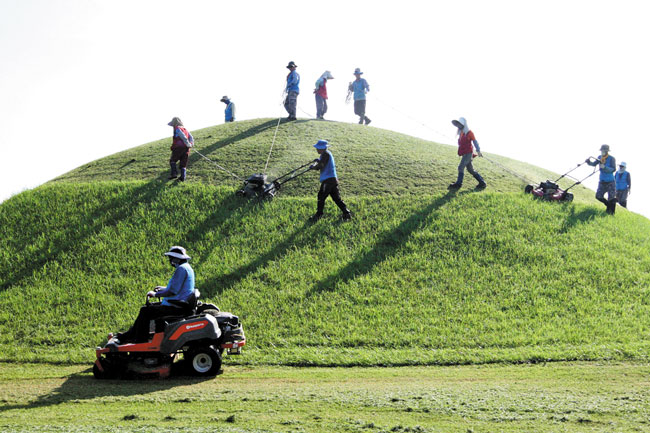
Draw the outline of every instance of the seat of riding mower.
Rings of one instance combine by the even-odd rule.
[[[198,302],[200,295],[199,289],[195,289],[191,296],[186,301],[170,300],[170,303],[178,307],[178,313],[159,317],[154,319],[155,325],[155,332],[163,332],[167,324],[181,320],[196,315]]]

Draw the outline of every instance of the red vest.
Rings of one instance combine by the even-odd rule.
[[[324,79],[323,81],[323,85],[317,89],[316,94],[320,95],[323,99],[328,99],[327,95],[327,91],[326,86],[327,79]]]
[[[471,131],[469,131],[468,134],[461,133],[461,134],[458,140],[458,155],[461,156],[469,153],[473,153],[473,149],[472,140],[474,137]]]
[[[185,127],[181,126],[176,126],[174,129],[174,133],[173,140],[171,148],[173,149],[181,147],[186,147],[185,143],[183,141],[180,137],[176,137],[176,131],[177,129],[181,131],[189,141],[189,134]]]

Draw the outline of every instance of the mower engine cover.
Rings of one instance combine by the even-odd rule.
[[[267,176],[261,173],[257,173],[252,175],[244,181],[244,185],[242,189],[237,192],[237,195],[246,197],[251,198],[257,196],[261,196],[264,190],[265,185]]]
[[[540,187],[544,190],[556,190],[559,188],[558,184],[555,183],[549,180],[546,181],[541,183],[540,182]]]

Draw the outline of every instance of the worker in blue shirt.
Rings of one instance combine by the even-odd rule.
[[[349,83],[348,91],[353,93],[354,105],[354,112],[359,118],[359,124],[363,124],[367,125],[372,121],[365,115],[366,109],[366,94],[369,90],[369,85],[365,79],[361,78],[362,73],[359,67],[354,70],[355,81]]]
[[[224,95],[219,102],[224,102],[222,103],[226,104],[225,113],[225,122],[234,122],[235,120],[235,104],[231,101],[229,97]]]
[[[619,204],[623,207],[627,208],[627,199],[631,192],[631,174],[627,171],[626,166],[626,162],[621,162],[618,172],[615,174],[616,190],[616,199]]]
[[[134,343],[148,342],[149,338],[149,329],[150,321],[160,317],[186,314],[189,300],[194,294],[195,278],[194,271],[188,262],[190,258],[182,246],[173,246],[164,255],[169,258],[169,262],[175,269],[174,273],[166,286],[159,286],[147,293],[147,298],[155,297],[164,298],[162,302],[149,304],[142,307],[132,327],[124,333],[118,333],[115,338],[109,333],[109,344],[117,345],[129,342]]]
[[[606,212],[613,215],[615,213],[616,205],[614,172],[616,171],[616,162],[614,157],[609,154],[610,147],[606,144],[603,144],[600,149],[601,155],[599,158],[587,158],[586,163],[591,166],[599,166],[600,171],[598,188],[595,197],[600,201],[606,205]],[[604,198],[605,194],[607,194],[608,198]]]
[[[345,222],[351,219],[351,213],[343,201],[340,196],[339,184],[337,176],[336,167],[333,155],[328,149],[329,145],[327,140],[319,140],[314,146],[320,156],[310,167],[310,169],[319,169],[321,186],[318,193],[317,200],[317,212],[309,219],[313,222],[318,221],[323,215],[325,201],[328,196],[331,196],[333,200],[342,212],[342,218]]]
[[[286,67],[291,71],[287,74],[285,91],[287,95],[284,104],[284,106],[289,115],[286,119],[288,121],[292,121],[296,120],[297,100],[299,93],[300,76],[296,71],[297,65],[291,60]]]

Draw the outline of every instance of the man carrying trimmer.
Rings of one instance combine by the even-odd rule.
[[[170,160],[171,173],[169,179],[174,179],[178,177],[176,163],[180,161],[180,174],[179,181],[184,181],[186,178],[186,172],[187,164],[190,152],[190,148],[194,146],[194,140],[191,134],[184,126],[180,118],[175,117],[167,124],[173,127],[174,130],[171,148],[172,154]]]
[[[287,121],[292,121],[296,120],[297,100],[299,93],[300,76],[296,71],[297,65],[291,60],[286,67],[290,71],[286,79],[287,80],[285,90],[287,95],[284,104],[284,106],[288,114]]]
[[[330,195],[342,212],[342,220],[347,221],[351,219],[351,213],[341,198],[340,193],[339,186],[334,158],[332,154],[328,149],[328,141],[324,140],[319,140],[314,146],[320,156],[310,167],[312,169],[319,169],[321,186],[317,198],[317,212],[309,219],[313,222],[318,221],[323,215],[324,206],[326,198]]]
[[[461,117],[457,120],[452,120],[452,124],[457,127],[458,143],[458,155],[462,157],[458,169],[458,176],[456,182],[448,186],[449,190],[458,189],[462,186],[465,168],[478,181],[477,190],[481,190],[486,188],[486,184],[480,174],[474,170],[472,163],[475,148],[478,156],[482,157],[478,141],[476,139],[473,132],[468,127],[465,117]]]
[[[598,188],[595,197],[600,201],[606,205],[606,212],[613,215],[616,209],[615,184],[614,172],[616,171],[616,162],[614,157],[609,154],[610,146],[604,143],[600,148],[601,156],[598,158],[587,158],[585,162],[591,166],[599,166],[600,171]],[[605,194],[608,194],[608,200],[604,198]]]

